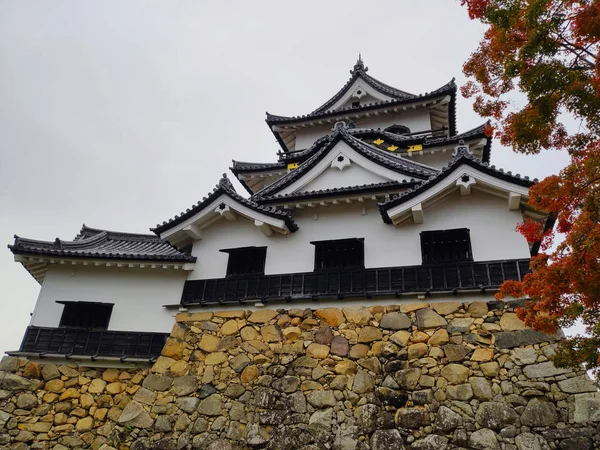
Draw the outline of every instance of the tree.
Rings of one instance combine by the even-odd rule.
[[[556,365],[573,366],[584,364],[587,369],[600,373],[600,67],[599,54],[600,32],[600,1],[514,0],[461,0],[471,18],[485,25],[486,30],[479,46],[462,68],[469,80],[461,90],[465,97],[474,99],[474,108],[480,115],[493,119],[500,142],[520,153],[537,153],[543,150],[557,149],[569,152],[571,162],[564,170],[537,183],[530,189],[530,203],[534,208],[551,213],[556,220],[556,229],[545,229],[542,221],[526,221],[517,227],[530,243],[541,242],[540,250],[530,263],[532,271],[522,282],[508,281],[502,285],[497,297],[527,297],[531,299],[517,313],[524,322],[537,330],[552,332],[581,320],[586,327],[587,335],[565,339],[555,360]],[[569,130],[563,123],[566,117],[577,122],[576,130]],[[523,104],[510,100],[518,91],[525,97]],[[556,233],[565,235],[561,242]]]

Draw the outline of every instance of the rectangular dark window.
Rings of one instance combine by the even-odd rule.
[[[421,242],[422,258],[423,264],[431,264],[466,261],[473,261],[470,238],[469,229],[463,228],[457,229],[421,232]]]
[[[364,268],[364,238],[353,238],[349,239],[311,242],[315,247],[315,270],[354,268]]]
[[[259,275],[264,274],[267,247],[243,247],[245,248],[225,249],[220,251],[229,254],[226,276],[240,275],[247,275],[252,274]]]
[[[107,329],[113,308],[113,304],[107,303],[85,302],[56,302],[64,304],[64,307],[59,326],[62,327],[68,327],[92,329]]]

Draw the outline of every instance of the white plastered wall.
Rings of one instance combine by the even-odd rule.
[[[174,311],[169,311],[161,306],[179,302],[187,272],[152,269],[145,270],[125,268],[121,269],[102,267],[72,267],[61,265],[51,265],[46,274],[31,321],[31,326],[58,327],[63,310],[63,305],[55,302],[60,301],[80,301],[110,303],[114,304],[108,330],[123,331],[170,332],[174,322]]]
[[[203,239],[194,243],[193,255],[198,257],[195,269],[189,276],[189,280],[225,277],[228,255],[218,250],[249,246],[267,246],[265,274],[276,274],[313,271],[314,267],[314,246],[309,243],[315,241],[349,238],[365,238],[365,268],[417,265],[421,264],[420,231],[469,227],[474,261],[529,258],[529,249],[527,243],[514,227],[523,220],[520,211],[508,211],[506,200],[474,190],[470,196],[461,197],[457,191],[424,211],[424,224],[407,223],[394,227],[383,222],[374,202],[293,210],[293,216],[301,229],[287,236],[275,233],[270,237],[264,236],[251,221],[240,218],[234,222],[221,219],[205,230]],[[366,216],[361,210],[366,204]]]
[[[385,182],[390,180],[390,179],[373,173],[365,169],[354,163],[340,171],[337,167],[328,167],[324,172],[311,182],[299,189],[300,192],[318,190],[322,190],[343,187],[353,186]]]

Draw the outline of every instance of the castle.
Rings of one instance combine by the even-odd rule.
[[[513,313],[519,302],[496,302],[493,295],[504,280],[522,280],[540,243],[529,244],[514,228],[525,219],[542,221],[547,228],[554,226],[552,216],[528,205],[528,190],[536,180],[491,166],[492,130],[488,123],[460,134],[456,128],[457,87],[453,81],[425,94],[412,94],[375,80],[359,57],[346,84],[320,107],[302,116],[267,115],[266,122],[280,146],[275,163],[234,162],[230,170],[248,193],[241,196],[224,173],[212,192],[177,215],[151,228],[152,234],[116,232],[84,226],[73,240],[40,241],[16,236],[10,250],[42,287],[21,347],[0,362],[0,444],[7,448],[180,449],[288,448],[358,450],[467,448],[501,450],[597,448],[600,396],[585,374],[554,367],[551,361],[558,337],[529,330]]]

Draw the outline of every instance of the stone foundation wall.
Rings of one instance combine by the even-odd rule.
[[[398,449],[439,450],[465,448],[488,450],[580,450],[600,448],[600,394],[584,373],[558,369],[551,362],[558,338],[529,330],[517,318],[510,303],[464,303],[454,302],[337,309],[232,311],[178,314],[170,339],[151,370],[93,369],[66,365],[42,364],[6,356],[0,363],[0,449],[165,449],[287,449],[389,450]]]

